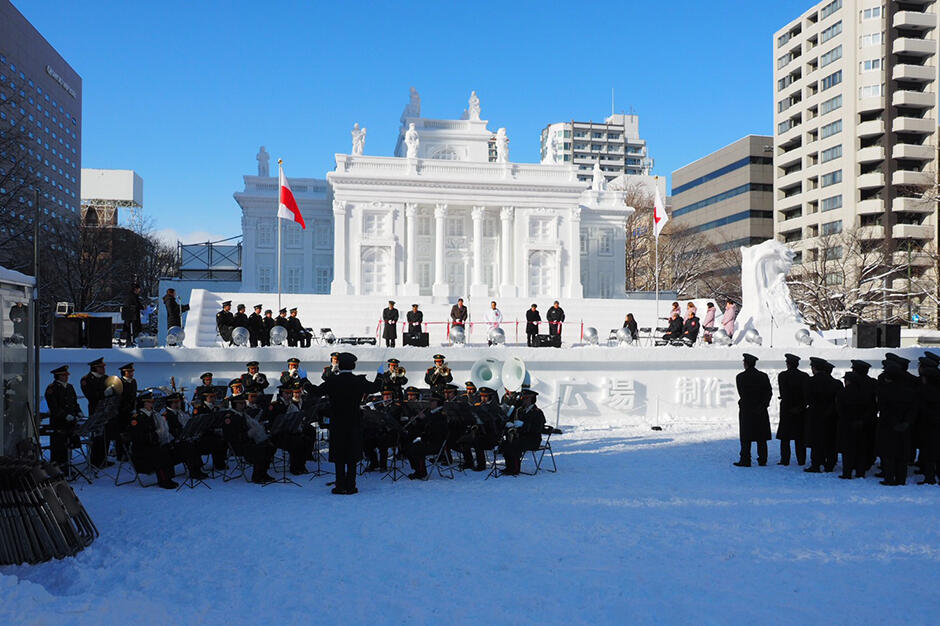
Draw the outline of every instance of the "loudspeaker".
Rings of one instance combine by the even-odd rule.
[[[551,346],[553,347],[560,348],[561,346],[561,336],[560,334],[556,334],[554,335],[550,335],[551,341]]]
[[[870,323],[858,323],[853,328],[852,347],[857,348],[874,348],[879,346],[879,338],[878,325]]]
[[[89,317],[85,319],[85,325],[86,343],[88,348],[99,349],[112,348],[112,322],[111,318],[105,317]]]
[[[900,324],[883,324],[878,327],[879,333],[879,347],[894,348],[900,348]]]
[[[418,333],[405,333],[405,345],[409,345],[417,347],[429,347],[429,333],[425,332],[420,332]]]
[[[53,320],[53,347],[60,348],[78,348],[83,347],[82,318],[55,317]]]
[[[540,334],[536,336],[535,347],[549,347],[553,346],[554,340],[552,336],[545,334]]]

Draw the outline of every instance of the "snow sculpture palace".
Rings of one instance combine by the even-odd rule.
[[[325,179],[289,179],[309,229],[286,228],[283,241],[282,286],[285,293],[328,293],[346,296],[427,296],[439,303],[459,296],[480,297],[616,298],[624,296],[624,221],[634,210],[624,204],[625,193],[609,189],[598,170],[589,189],[579,182],[573,165],[514,163],[509,159],[509,139],[504,127],[492,132],[480,115],[480,101],[474,91],[460,120],[422,118],[420,97],[414,87],[401,117],[401,128],[393,156],[366,155],[366,128],[353,127],[351,153],[335,154],[336,167]],[[275,208],[276,178],[269,176],[267,152],[261,148],[258,177],[245,176],[245,191],[234,194],[243,212],[244,250],[242,292],[268,293],[276,290]]]

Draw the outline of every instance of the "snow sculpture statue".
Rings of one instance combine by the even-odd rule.
[[[472,91],[469,99],[468,108],[468,119],[470,120],[479,121],[481,112],[480,101],[475,91]]]
[[[415,124],[411,122],[407,131],[406,131],[404,140],[407,148],[406,157],[409,158],[417,158],[419,143],[419,139],[418,134],[415,128]]]
[[[607,190],[606,180],[600,168],[599,161],[595,161],[592,179],[592,190],[598,192]]]
[[[352,155],[362,155],[363,153],[367,129],[364,127],[360,129],[358,123],[355,123],[352,132],[351,130],[352,140]]]
[[[269,177],[269,162],[270,156],[266,151],[265,146],[261,146],[256,156],[256,159],[258,163],[258,177]]]
[[[742,308],[736,318],[733,336],[734,344],[740,344],[747,336],[754,337],[748,330],[754,330],[759,334],[764,345],[775,347],[800,347],[796,337],[798,330],[808,330],[801,314],[791,298],[786,278],[793,264],[794,253],[777,240],[768,240],[754,246],[742,247]],[[827,344],[818,333],[812,333],[816,342]]]
[[[496,161],[499,163],[509,163],[509,150],[508,145],[509,141],[506,133],[506,129],[503,127],[498,129],[496,137],[496,144],[497,156]]]

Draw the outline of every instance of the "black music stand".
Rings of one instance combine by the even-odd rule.
[[[92,465],[90,451],[94,438],[101,437],[105,448],[105,463],[107,459],[107,440],[105,430],[108,423],[113,419],[117,419],[117,410],[119,402],[119,396],[111,396],[100,401],[96,411],[76,429],[75,433],[80,439],[87,438],[90,453],[86,456],[87,461],[86,466],[90,473],[97,478],[100,470]],[[89,479],[83,474],[84,479]]]
[[[322,449],[321,444],[324,439],[322,435],[324,431],[328,432],[328,428],[325,424],[321,426],[321,421],[317,418],[320,412],[326,410],[329,405],[329,399],[325,397],[319,398],[307,398],[304,402],[303,410],[310,424],[314,428],[315,440],[315,447],[314,449],[316,465],[316,469],[311,474],[310,480],[326,475],[331,475],[335,473],[322,467]]]
[[[272,421],[271,426],[270,434],[272,438],[280,434],[295,434],[301,432],[304,418],[306,417],[304,411],[294,411],[289,413],[283,413],[279,415]],[[301,488],[301,485],[287,476],[287,465],[286,458],[282,464],[282,476],[270,482],[264,484],[263,487],[272,484],[292,484]],[[286,456],[287,451],[281,450]]]
[[[196,441],[208,431],[219,427],[221,420],[218,412],[210,412],[208,413],[198,414],[190,418],[184,426],[179,439],[185,440],[192,445],[196,445]],[[182,481],[177,491],[186,486],[192,489],[200,483],[211,490],[211,487],[201,479],[196,479],[192,477],[190,467],[187,476],[186,480]]]

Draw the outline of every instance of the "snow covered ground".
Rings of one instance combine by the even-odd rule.
[[[652,432],[648,424],[627,426],[613,415],[561,420],[567,434],[554,440],[559,473],[485,480],[482,474],[468,473],[453,480],[381,482],[376,474],[361,478],[359,496],[331,496],[323,478],[262,488],[239,481],[175,493],[100,482],[77,490],[103,535],[77,558],[30,567],[0,568],[0,624],[30,624],[477,623],[819,623],[875,624],[900,619],[912,624],[936,622],[940,565],[939,487],[931,486],[881,487],[875,478],[842,482],[833,474],[804,474],[798,466],[780,467],[774,441],[768,467],[736,468],[735,420],[665,423],[663,432]]]

